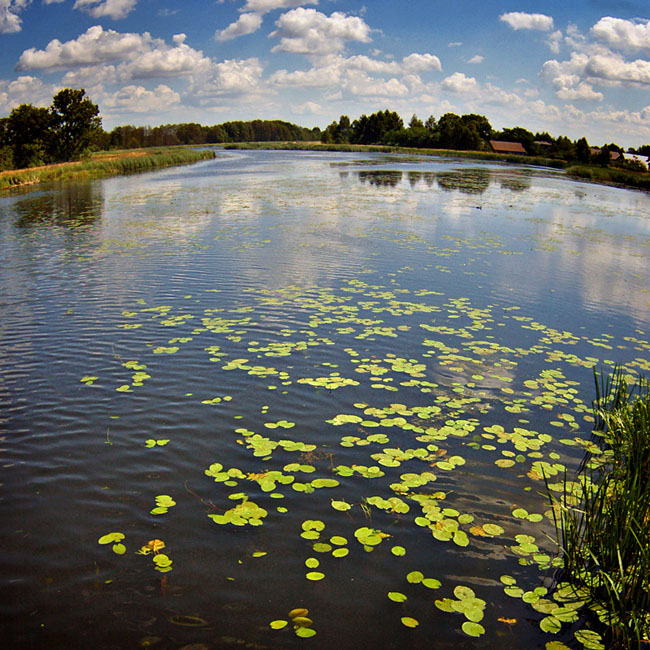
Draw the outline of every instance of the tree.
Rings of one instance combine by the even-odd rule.
[[[409,123],[409,128],[414,129],[419,129],[424,128],[424,123],[418,118],[416,114],[413,114]]]
[[[610,163],[610,150],[608,145],[604,145],[601,149],[599,153],[596,155],[595,160],[596,163],[603,167],[607,167]]]
[[[11,147],[13,155],[13,163],[16,168],[23,168],[45,164],[48,160],[47,147],[51,140],[51,130],[52,120],[48,109],[35,107],[31,104],[22,104],[12,110],[5,125],[5,136],[7,145]]]
[[[76,160],[89,147],[93,139],[101,128],[101,121],[98,106],[85,96],[85,90],[67,88],[60,91],[53,97],[53,101],[49,111],[51,116],[53,133],[54,137],[51,142],[51,153],[54,159],[61,161]]]
[[[585,164],[589,163],[591,159],[591,151],[586,138],[583,137],[575,143],[575,155],[578,161]]]

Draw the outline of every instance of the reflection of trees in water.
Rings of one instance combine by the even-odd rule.
[[[411,187],[415,187],[418,183],[423,182],[429,187],[432,187],[435,180],[435,173],[431,172],[413,171],[408,171],[408,179]]]
[[[498,178],[501,188],[517,192],[521,192],[530,189],[531,185],[531,181],[529,177],[525,176],[506,176]]]
[[[14,226],[27,228],[43,224],[53,224],[68,227],[76,227],[92,224],[101,217],[103,206],[103,195],[101,191],[101,185],[97,183],[72,183],[34,196],[30,196],[16,202],[14,208],[18,216]]]
[[[436,180],[439,187],[445,191],[458,191],[468,194],[483,194],[488,188],[491,181],[491,174],[485,170],[473,169],[457,171],[439,172],[436,176]]]
[[[368,182],[368,184],[380,187],[396,187],[402,180],[403,175],[402,171],[359,171],[358,174],[359,180],[362,184]]]

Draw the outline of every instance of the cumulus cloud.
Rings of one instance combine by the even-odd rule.
[[[122,88],[114,93],[105,95],[100,101],[102,109],[108,112],[129,113],[138,113],[159,112],[162,107],[170,107],[180,102],[180,95],[169,87],[161,84],[151,91],[141,86],[129,85]]]
[[[0,33],[16,33],[21,31],[22,27],[22,22],[18,14],[28,5],[31,0],[0,0]]]
[[[549,35],[547,39],[547,44],[549,48],[554,54],[558,54],[560,50],[560,46],[563,38],[563,34],[560,30],[556,30]]]
[[[302,6],[303,5],[318,5],[318,0],[247,0],[246,5],[240,10],[243,12],[254,12],[260,14],[264,14],[277,9],[289,9]]]
[[[575,100],[602,101],[604,97],[602,93],[594,90],[592,86],[588,83],[583,81],[572,87],[567,87],[559,89],[556,94],[560,99],[572,101]]]
[[[615,82],[626,82],[645,85],[650,85],[650,61],[639,59],[630,62],[626,61],[620,56],[613,53],[609,55],[596,55],[591,57],[588,62],[585,69],[585,76]]]
[[[76,0],[73,8],[82,10],[95,18],[108,17],[116,20],[124,18],[135,8],[138,0]]]
[[[20,76],[12,82],[0,82],[0,108],[3,112],[7,112],[21,104],[26,103],[30,103],[37,106],[47,106],[51,101],[54,89],[53,87],[45,84],[38,78],[26,75]]]
[[[293,111],[294,113],[303,115],[308,114],[321,114],[323,111],[322,106],[312,101],[308,101],[298,106],[294,107]]]
[[[512,28],[516,30],[526,29],[529,30],[550,31],[553,27],[553,18],[543,14],[535,13],[511,12],[500,15],[500,20],[506,23]]]
[[[219,30],[214,34],[217,40],[222,42],[236,38],[240,36],[251,34],[258,30],[262,24],[262,19],[260,15],[253,13],[243,13],[238,19],[223,30]]]
[[[469,64],[478,64],[483,63],[484,59],[485,58],[481,55],[476,55],[471,58],[468,61]]]
[[[404,69],[411,72],[422,72],[426,70],[433,70],[442,71],[442,66],[440,60],[437,56],[428,53],[422,54],[414,53],[404,57],[402,64]]]
[[[322,87],[341,86],[355,93],[358,89],[369,88],[372,84],[376,89],[386,82],[385,78],[371,80],[370,75],[383,75],[401,77],[400,93],[402,87],[408,87],[412,90],[423,85],[417,73],[429,71],[442,71],[440,60],[435,55],[414,53],[403,58],[401,62],[395,61],[382,61],[363,55],[358,55],[346,58],[340,55],[333,55],[319,59],[318,64],[306,71],[299,70],[295,71],[279,70],[270,77],[271,83],[281,86],[310,87]],[[394,91],[397,87],[394,83],[390,87]],[[359,72],[364,72],[362,76],[354,75]]]
[[[645,50],[650,52],[650,21],[633,21],[610,17],[602,17],[597,24],[592,27],[591,32],[595,37],[613,47],[626,50]]]
[[[192,77],[190,87],[190,93],[200,98],[217,97],[227,95],[232,96],[259,95],[265,91],[261,81],[263,66],[257,58],[233,59],[211,64],[209,68]]]
[[[144,42],[152,42],[150,34],[121,33],[111,30],[104,31],[100,24],[90,28],[83,34],[76,39],[62,43],[57,39],[51,40],[43,51],[32,48],[25,50],[19,59],[17,66],[17,70],[52,69],[57,69],[98,63],[115,61],[128,56],[132,52],[141,50]]]
[[[17,64],[18,70],[47,70],[85,68],[102,64],[111,64],[121,61],[115,70],[117,74],[124,82],[131,79],[182,76],[197,72],[210,66],[211,61],[200,52],[185,44],[185,34],[180,34],[173,36],[174,46],[169,46],[161,39],[153,39],[150,34],[120,33],[113,30],[105,30],[97,24],[74,40],[63,43],[56,39],[50,42],[44,50],[29,49],[23,52]]]
[[[315,10],[300,7],[283,14],[276,22],[277,29],[269,36],[281,39],[280,43],[273,48],[273,52],[281,51],[309,55],[322,55],[331,54],[343,51],[347,41],[370,42],[370,28],[360,17],[350,16],[340,12],[335,12],[329,16]]]
[[[478,83],[474,77],[467,77],[464,73],[456,72],[442,81],[441,87],[445,90],[453,93],[462,94],[470,94],[476,92],[479,88]]]

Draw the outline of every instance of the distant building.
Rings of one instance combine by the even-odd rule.
[[[619,152],[615,151],[610,151],[610,161],[614,161],[620,158],[621,154]],[[593,147],[591,147],[590,150],[592,157],[594,157],[598,156],[601,152],[601,148]]]
[[[632,160],[636,161],[640,163],[647,169],[649,168],[649,157],[637,154],[627,153],[623,153],[624,160]]]
[[[490,144],[494,152],[498,153],[511,154],[516,154],[527,155],[526,151],[522,144],[518,142],[513,142],[490,140]]]
[[[538,146],[541,150],[548,150],[553,146],[552,143],[545,141],[535,141],[534,144]]]

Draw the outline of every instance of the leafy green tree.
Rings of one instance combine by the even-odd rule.
[[[591,151],[586,138],[583,137],[575,143],[575,155],[577,160],[582,163],[587,164],[591,161]]]
[[[424,123],[418,118],[416,114],[413,114],[409,123],[409,128],[412,129],[419,129],[424,128]]]
[[[47,149],[52,137],[52,120],[48,109],[36,107],[31,104],[22,104],[12,110],[6,122],[6,142],[12,149],[14,168],[23,168],[45,164],[48,160]]]
[[[390,132],[402,129],[404,125],[401,117],[395,112],[386,110],[376,112],[369,116],[363,114],[359,119],[354,121],[352,125],[352,134],[351,141],[358,144],[369,144],[382,143],[386,135]]]
[[[85,96],[85,90],[67,88],[60,91],[53,97],[53,101],[49,111],[51,118],[53,137],[50,142],[50,148],[53,158],[60,161],[77,160],[90,145],[101,129],[101,120],[98,106]]]
[[[595,162],[599,165],[603,167],[609,166],[611,157],[610,154],[610,149],[608,145],[604,145],[601,149],[599,153],[595,157]]]

